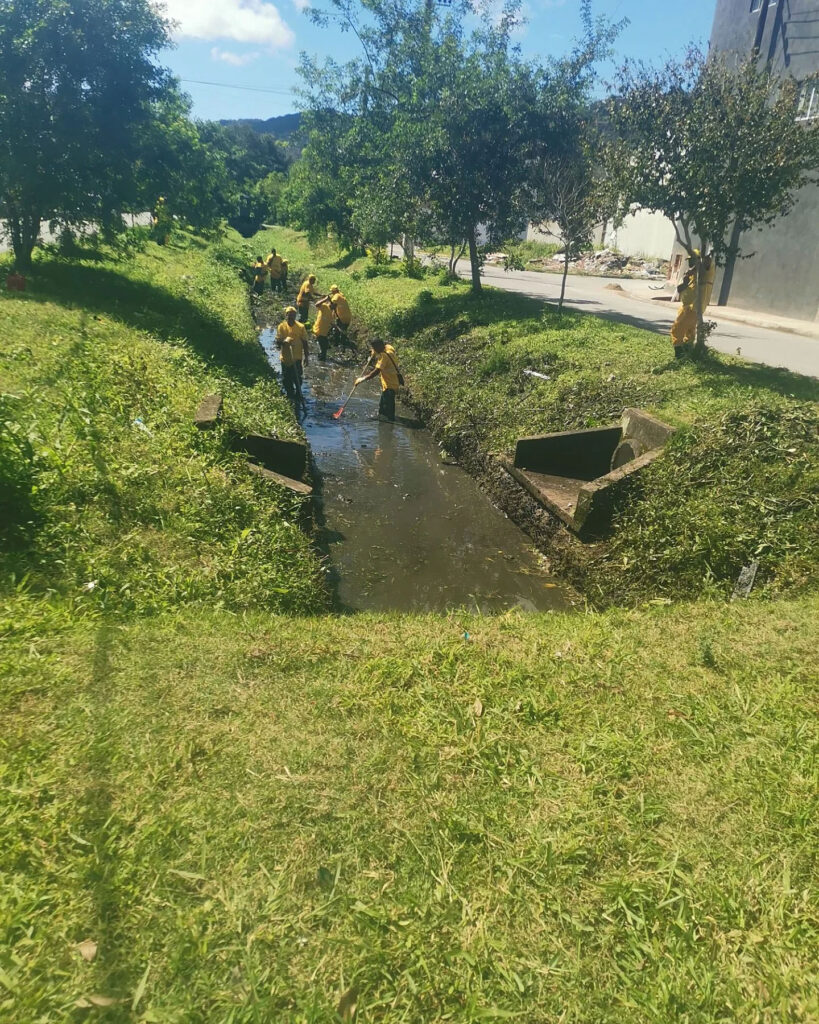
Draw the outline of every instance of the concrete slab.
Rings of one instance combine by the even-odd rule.
[[[296,480],[278,473],[252,462],[248,462],[247,465],[250,472],[264,480],[285,488],[300,497],[311,498],[313,493],[313,488],[299,480]]]
[[[238,438],[235,443],[235,450],[244,452],[260,463],[267,469],[298,481],[304,476],[307,466],[307,446],[305,442],[278,439],[268,435],[250,434],[245,437]]]
[[[199,430],[212,429],[216,426],[222,414],[223,406],[223,396],[220,394],[212,394],[204,397],[200,403],[194,417],[194,424]]]

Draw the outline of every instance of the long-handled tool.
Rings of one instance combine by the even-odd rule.
[[[339,409],[331,415],[333,419],[339,419],[343,413],[358,384],[359,379],[364,373],[369,363],[369,358],[361,372],[356,378],[356,380],[349,394]]]

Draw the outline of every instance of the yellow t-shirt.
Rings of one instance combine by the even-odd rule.
[[[682,281],[686,286],[680,290],[680,300],[683,305],[694,307],[696,303],[696,272],[692,270],[687,270]],[[711,300],[716,271],[715,261],[711,258],[704,270],[702,293],[702,310],[705,311]]]
[[[352,318],[350,308],[348,302],[341,292],[335,294],[332,301],[337,315],[342,324],[349,326]]]
[[[329,304],[322,303],[316,307],[316,315],[313,326],[313,331],[316,336],[321,337],[325,337],[328,335],[332,321],[332,313]]]
[[[271,254],[267,257],[266,263],[272,280],[277,280],[281,278],[283,260],[281,256],[277,254],[275,256]]]
[[[298,322],[291,325],[285,320],[277,327],[277,341],[281,347],[281,357],[282,365],[290,365],[303,359],[304,347],[307,341],[307,333],[304,325]]]
[[[379,371],[382,391],[389,389],[397,391],[399,386],[397,367],[398,362],[395,350],[392,345],[387,344],[384,351],[377,356],[376,367]]]
[[[262,263],[256,262],[253,267],[254,279],[257,282],[262,281],[266,278],[268,271],[266,266]]]
[[[301,284],[297,299],[297,304],[302,305],[308,303],[313,296],[312,283],[306,281]]]

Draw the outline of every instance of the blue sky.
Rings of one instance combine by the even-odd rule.
[[[163,56],[193,100],[195,117],[206,118],[268,117],[292,112],[296,107],[291,91],[297,81],[296,66],[300,50],[343,58],[343,46],[351,37],[313,26],[305,14],[308,0],[164,0],[169,16],[178,23],[176,48]],[[654,0],[594,0],[594,11],[615,21],[628,17],[629,23],[616,42],[616,58],[631,57],[657,61],[680,53],[689,42],[708,43],[716,0],[691,0],[683,7]],[[520,31],[520,45],[527,56],[560,54],[568,49],[579,30],[578,0],[524,0],[528,24]]]

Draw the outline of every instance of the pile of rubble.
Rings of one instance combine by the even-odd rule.
[[[667,276],[669,268],[669,261],[645,259],[638,257],[629,257],[609,249],[582,252],[579,257],[569,262],[569,272],[600,276],[661,279]],[[565,257],[565,253],[558,253],[550,258],[538,258],[529,260],[527,266],[533,269],[562,272]]]

